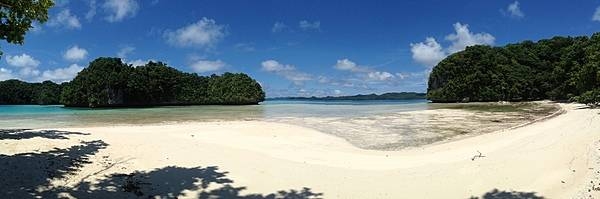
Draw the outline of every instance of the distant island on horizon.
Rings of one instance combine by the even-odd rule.
[[[387,93],[379,94],[362,94],[347,96],[334,96],[318,97],[314,96],[310,97],[280,97],[268,98],[265,100],[407,100],[422,99],[426,99],[426,93],[410,92],[391,92]]]

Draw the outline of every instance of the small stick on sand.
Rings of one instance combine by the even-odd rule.
[[[481,152],[480,151],[476,151],[480,154],[473,156],[472,161],[473,161],[477,158],[482,158],[487,156],[483,156]]]

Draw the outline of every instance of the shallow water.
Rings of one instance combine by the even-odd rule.
[[[360,148],[380,150],[397,150],[409,147],[416,147],[462,136],[480,134],[508,128],[532,121],[555,111],[552,104],[539,104],[522,107],[529,108],[543,108],[547,111],[513,111],[514,107],[505,111],[481,111],[481,104],[460,104],[460,108],[448,108],[456,105],[429,104],[426,100],[382,101],[324,101],[302,100],[275,100],[252,106],[189,106],[169,107],[105,109],[65,108],[61,106],[0,106],[0,129],[15,128],[59,128],[66,127],[165,124],[188,122],[227,121],[264,121],[286,123],[307,127],[340,137]],[[499,108],[493,102],[484,105]]]
[[[168,107],[142,108],[99,109],[73,108],[64,108],[63,106],[9,105],[0,106],[0,128],[50,128],[87,126],[155,124],[166,123],[209,121],[271,120],[277,120],[285,118],[291,118],[320,117],[324,118],[335,117],[353,117],[404,111],[425,110],[428,106],[426,100],[375,101],[330,101],[292,100],[275,100],[264,102],[260,105],[248,106],[190,106]]]

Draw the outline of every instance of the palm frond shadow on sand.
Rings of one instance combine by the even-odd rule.
[[[73,186],[56,186],[51,183],[55,180],[70,181],[69,177],[80,172],[82,167],[92,163],[90,158],[109,145],[101,140],[85,142],[63,149],[57,148],[43,152],[32,152],[9,155],[0,154],[0,198],[17,198],[21,199],[34,198],[183,198],[197,197],[202,198],[233,198],[256,199],[274,199],[285,198],[298,199],[321,198],[323,194],[314,192],[308,188],[303,188],[299,190],[286,190],[268,194],[241,194],[247,188],[233,186],[233,180],[227,177],[228,172],[218,170],[217,166],[207,167],[197,167],[189,168],[173,166],[159,168],[149,171],[140,171],[124,174],[111,174],[99,177],[96,182],[82,181]],[[6,130],[0,130],[0,135],[5,134],[5,139],[19,140],[37,137],[49,139],[68,139],[67,135],[87,135],[79,132],[49,131],[40,132],[20,130],[16,130],[6,133]],[[199,192],[198,196],[189,194],[190,191]]]
[[[68,135],[90,135],[86,133],[74,132],[51,130],[39,130],[35,131],[28,129],[0,129],[0,140],[14,140],[31,139],[37,137],[47,139],[68,139]]]
[[[89,158],[108,145],[101,141],[92,141],[90,142],[82,142],[81,145],[72,146],[65,149],[54,149],[49,151],[37,153],[25,153],[10,155],[0,154],[0,194],[4,198],[32,198],[36,197],[53,198],[42,191],[38,188],[48,187],[52,179],[63,179],[68,175],[77,173],[81,167],[90,163]]]
[[[233,181],[227,177],[227,172],[218,171],[218,167],[201,167],[189,168],[170,166],[149,171],[137,172],[126,174],[112,174],[96,183],[83,182],[77,185],[74,189],[65,191],[77,198],[185,198],[191,198],[187,191],[199,191],[199,195],[193,197],[214,199],[221,198],[265,199],[273,199],[284,198],[297,199],[320,198],[322,194],[313,192],[308,188],[304,188],[300,190],[279,191],[275,193],[267,194],[250,194],[246,195],[239,193],[247,188],[243,187],[236,187],[232,185]]]
[[[474,196],[469,199],[544,199],[544,197],[540,196],[539,196],[534,192],[527,192],[507,191],[502,191],[497,189],[493,189],[493,190],[486,193],[482,196],[480,197],[476,197]]]

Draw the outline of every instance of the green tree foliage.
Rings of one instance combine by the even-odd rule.
[[[247,75],[242,73],[236,74],[230,73],[226,73],[220,76],[212,75],[208,80],[208,85],[207,90],[209,103],[214,104],[256,104],[258,100],[263,101],[265,97],[265,94],[260,85],[254,80]]]
[[[585,104],[595,107],[600,106],[600,89],[593,89],[595,90],[588,91],[579,96],[574,97],[573,100],[574,101]]]
[[[48,9],[54,5],[53,0],[0,0],[0,39],[4,40],[9,43],[18,44],[23,45],[25,33],[32,27],[32,23],[35,21],[42,23],[46,22],[48,19]]]
[[[98,58],[90,63],[88,67],[80,72],[75,79],[66,85],[62,92],[62,101],[66,106],[83,107],[139,106],[168,105],[213,104],[228,104],[232,105],[251,104],[256,104],[264,100],[265,94],[261,87],[256,81],[245,74],[226,73],[220,76],[216,75],[205,77],[194,74],[181,72],[160,62],[150,62],[143,66],[135,67],[124,64],[119,58]]]
[[[62,93],[62,101],[65,105],[81,107],[82,106],[87,106],[92,107],[118,105],[123,104],[128,81],[133,68],[125,64],[118,58],[98,58],[90,63],[89,66],[78,73],[74,80],[67,84]]]
[[[127,82],[127,86],[129,94],[127,99],[129,104],[145,104],[149,103],[151,104],[170,103],[177,104],[176,95],[178,90],[177,88],[179,77],[182,76],[180,72],[173,68],[169,67],[162,63],[149,62],[147,65],[136,68],[130,74]]]
[[[42,105],[55,104],[59,104],[59,98],[61,91],[62,86],[58,84],[54,83],[50,81],[46,81],[42,83],[27,83],[22,81],[16,80],[8,80],[4,81],[0,81],[0,104],[37,104]]]
[[[51,104],[59,104],[60,100],[60,94],[62,91],[62,86],[57,84],[50,81],[45,81],[39,84],[35,83],[34,84],[34,95],[35,103],[38,104],[44,105]]]
[[[600,32],[590,37],[556,37],[535,42],[527,41],[515,44],[510,44],[503,47],[475,46],[468,47],[463,51],[454,54],[441,61],[433,70],[430,76],[427,98],[435,102],[488,101],[513,101],[546,99],[557,100],[566,100],[583,94],[594,89],[600,88]]]

